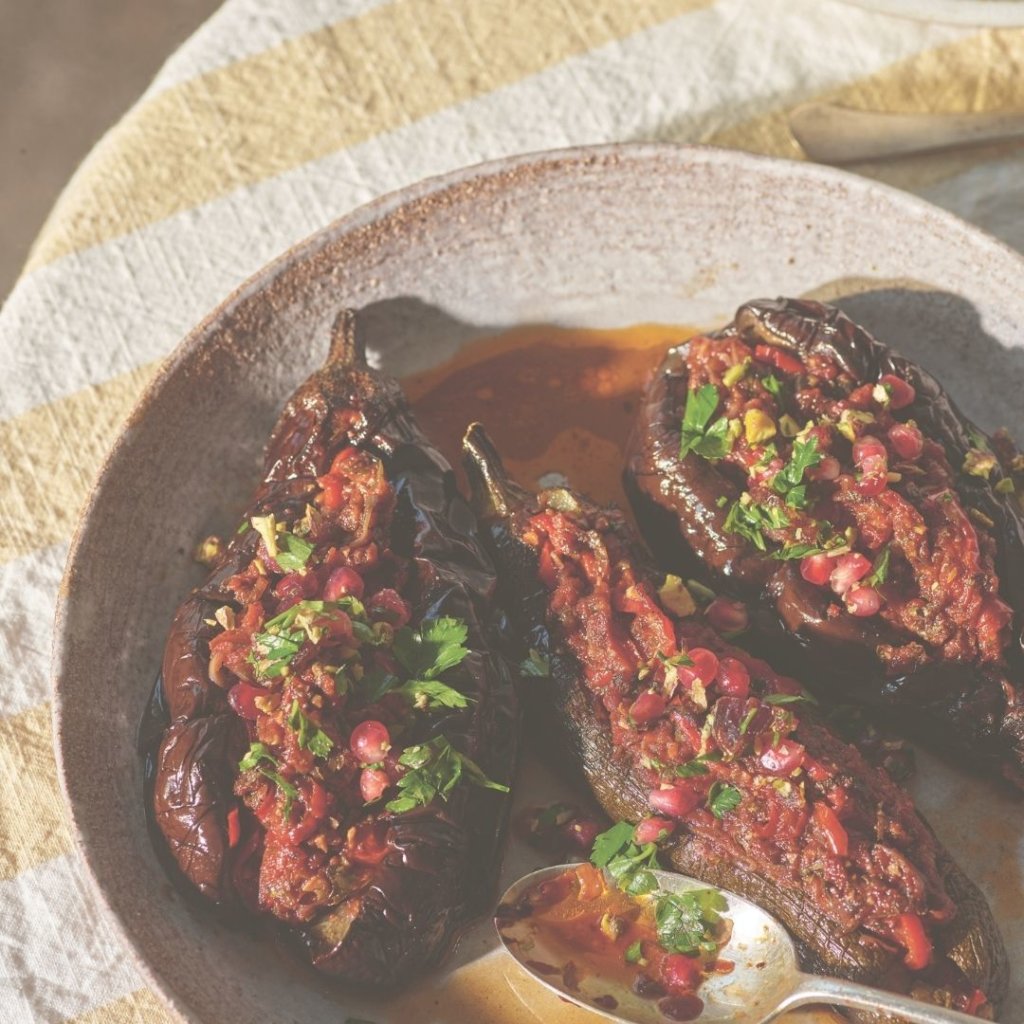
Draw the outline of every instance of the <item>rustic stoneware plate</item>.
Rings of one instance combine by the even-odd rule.
[[[142,767],[135,745],[136,728],[153,682],[172,609],[201,575],[188,554],[203,535],[229,528],[257,479],[261,446],[284,398],[325,356],[330,325],[340,305],[365,307],[370,347],[389,371],[402,375],[430,368],[482,335],[529,322],[613,327],[642,322],[711,325],[727,320],[740,302],[753,296],[812,293],[833,298],[858,319],[938,374],[975,418],[986,427],[1005,424],[1024,437],[1024,261],[999,243],[916,199],[833,170],[711,149],[661,146],[615,146],[513,158],[426,182],[357,210],[295,248],[250,280],[194,330],[171,356],[127,423],[100,476],[70,555],[56,624],[54,730],[61,776],[82,853],[97,886],[147,978],[183,1020],[213,1024],[472,1021],[593,1020],[527,980],[509,958],[499,955],[489,921],[465,935],[445,974],[411,992],[376,1002],[333,990],[271,947],[216,923],[181,898],[167,882],[150,844],[142,809]],[[914,792],[944,841],[990,897],[1015,964],[1024,961],[1024,822],[1019,807],[988,783],[963,776],[922,757]],[[533,805],[560,797],[559,786],[529,762],[519,775],[518,802]],[[513,841],[503,869],[502,887],[543,860]],[[1024,973],[1018,971],[1004,1020],[1024,1017]]]

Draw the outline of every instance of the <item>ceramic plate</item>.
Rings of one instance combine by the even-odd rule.
[[[201,574],[188,556],[199,537],[228,528],[257,481],[261,446],[285,397],[325,356],[330,325],[340,305],[363,307],[370,348],[386,369],[400,376],[429,369],[479,338],[523,323],[613,327],[643,322],[713,326],[729,319],[739,302],[755,296],[811,293],[835,299],[856,318],[938,374],[983,427],[1007,426],[1024,437],[1024,260],[997,242],[917,199],[832,169],[698,147],[614,146],[512,158],[427,181],[358,210],[315,235],[252,278],[192,332],[173,353],[132,415],[100,475],[71,552],[59,606],[55,651],[55,733],[61,776],[82,852],[96,885],[146,976],[182,1019],[201,1024],[343,1024],[348,1018],[380,1024],[592,1020],[528,981],[496,947],[489,921],[466,933],[445,973],[409,993],[383,1001],[363,1000],[319,982],[275,949],[221,926],[183,901],[166,880],[151,846],[142,811],[142,767],[135,748],[135,731],[158,667],[172,610]],[[1015,964],[1024,958],[1024,824],[1018,806],[990,786],[921,758],[914,794],[947,845],[990,896]],[[563,795],[537,764],[526,762],[516,787],[519,804],[539,804]],[[504,865],[503,882],[542,864],[541,857],[513,841]],[[1017,973],[1005,1020],[1024,1016],[1022,975]]]

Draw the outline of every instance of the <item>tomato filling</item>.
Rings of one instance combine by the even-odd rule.
[[[551,628],[575,656],[617,750],[643,773],[653,818],[639,827],[645,836],[660,832],[659,820],[684,831],[711,856],[743,863],[778,886],[802,890],[842,934],[860,930],[868,940],[900,954],[911,972],[958,970],[934,954],[931,930],[957,912],[936,867],[937,845],[915,812],[908,796],[820,723],[795,682],[774,672],[768,664],[725,642],[697,616],[677,617],[663,602],[676,603],[669,580],[657,593],[633,562],[620,520],[604,512],[562,512],[548,504],[548,491],[520,535],[537,552],[541,578],[548,589]],[[968,993],[966,979],[956,981]]]
[[[344,444],[308,490],[308,503],[288,520],[256,515],[243,525],[233,543],[248,552],[248,564],[225,582],[234,600],[217,610],[209,660],[209,677],[226,692],[227,703],[244,724],[251,745],[239,763],[234,792],[240,802],[227,813],[228,842],[234,857],[232,878],[245,903],[291,923],[305,922],[360,890],[391,850],[390,817],[445,798],[460,779],[502,790],[430,726],[438,711],[457,714],[471,704],[452,675],[466,655],[467,625],[459,619],[437,618],[412,623],[413,610],[402,594],[417,582],[415,561],[391,548],[390,537],[396,522],[396,495],[377,456]]]
[[[1001,666],[1010,635],[1012,612],[1000,598],[992,522],[980,511],[966,506],[955,487],[959,473],[988,477],[999,463],[981,436],[962,467],[952,467],[942,446],[923,434],[911,417],[916,396],[912,385],[892,374],[867,384],[859,382],[826,355],[814,352],[803,359],[774,345],[750,345],[728,332],[692,340],[686,350],[689,420],[684,415],[683,454],[714,459],[736,483],[741,493],[729,506],[725,526],[773,558],[797,560],[803,580],[822,589],[827,616],[881,617],[892,633],[877,649],[877,656],[894,676],[938,660]]]

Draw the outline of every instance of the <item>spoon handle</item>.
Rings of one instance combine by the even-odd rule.
[[[912,998],[841,979],[808,975],[801,975],[799,983],[780,1005],[780,1011],[811,1003],[824,1003],[858,1008],[895,1015],[915,1024],[979,1024],[979,1018],[917,1000]]]
[[[810,158],[819,162],[838,164],[974,145],[982,143],[1024,138],[1024,112],[947,114],[908,114],[852,109],[825,102],[811,102],[795,108],[788,117],[791,131]]]

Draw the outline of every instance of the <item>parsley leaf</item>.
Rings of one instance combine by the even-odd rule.
[[[621,853],[632,843],[635,829],[631,823],[622,820],[594,838],[590,860],[597,868],[605,868],[613,857]]]
[[[314,549],[314,545],[304,539],[286,531],[278,535],[278,550],[276,561],[281,568],[290,571],[299,571],[304,569]]]
[[[311,721],[301,709],[298,699],[293,699],[288,718],[288,723],[291,729],[297,733],[297,744],[302,749],[308,749],[317,757],[326,758],[335,744],[330,737]]]
[[[285,799],[282,809],[282,814],[286,822],[290,819],[294,801],[299,795],[296,787],[288,781],[275,769],[279,767],[279,763],[270,753],[266,745],[258,742],[252,742],[248,751],[239,763],[239,770],[244,771],[255,768],[262,774],[274,783],[284,795]],[[263,765],[262,761],[267,761],[274,766],[274,770]]]
[[[783,393],[783,384],[773,374],[769,374],[760,380],[765,389],[777,399],[781,401]]]
[[[386,803],[387,809],[398,814],[430,803],[436,798],[447,799],[454,787],[463,779],[471,784],[503,792],[509,791],[507,786],[490,780],[472,760],[456,751],[444,737],[438,736],[428,742],[406,748],[397,763],[408,770],[396,784],[402,795]]]
[[[283,674],[299,651],[306,637],[302,630],[281,632],[261,632],[253,634],[253,648],[248,660],[253,664],[258,676],[265,679],[274,678]]]
[[[707,805],[716,818],[720,819],[727,813],[735,809],[742,802],[742,795],[736,787],[717,780],[709,791]]]
[[[468,635],[468,627],[464,621],[453,618],[438,618],[422,622],[418,630],[406,627],[396,630],[394,636],[393,653],[401,665],[416,679],[434,679],[447,670],[461,663],[470,651],[464,645]]]
[[[784,511],[779,507],[758,505],[751,500],[749,494],[745,494],[741,498],[734,502],[727,515],[722,528],[727,532],[736,533],[753,543],[757,549],[763,552],[767,551],[767,544],[762,531],[766,529],[780,529],[789,525],[789,520]]]
[[[550,677],[550,659],[535,648],[530,648],[528,657],[520,663],[520,671],[523,676],[536,677]]]
[[[709,426],[710,421],[719,403],[718,389],[712,384],[706,384],[699,389],[689,391],[682,421],[679,457],[682,458],[691,451],[708,459],[721,459],[731,450],[728,419],[723,416]]]
[[[414,679],[407,682],[395,691],[410,700],[414,707],[419,709],[454,708],[466,708],[470,700],[459,691],[437,680]]]
[[[706,763],[721,760],[723,754],[719,751],[712,751],[705,754],[700,755],[685,763],[675,768],[675,774],[682,778],[688,778],[705,775],[710,773]]]
[[[890,563],[890,547],[886,544],[876,557],[873,563],[871,571],[864,581],[862,586],[875,587],[886,582],[888,576]]]
[[[655,914],[655,919],[659,943],[670,953],[694,954],[699,953],[714,953],[717,948],[712,932],[720,920],[720,912],[726,910],[728,905],[724,896],[715,889],[699,889],[673,893],[665,893],[658,898]]]
[[[808,507],[807,486],[803,481],[805,470],[818,465],[823,459],[817,447],[817,438],[813,436],[805,442],[799,440],[795,441],[789,462],[775,476],[772,481],[772,487],[775,492],[784,497],[787,505],[793,508],[801,509]]]
[[[642,941],[638,939],[631,944],[625,951],[624,956],[626,962],[630,964],[635,964],[640,962],[642,958]]]

